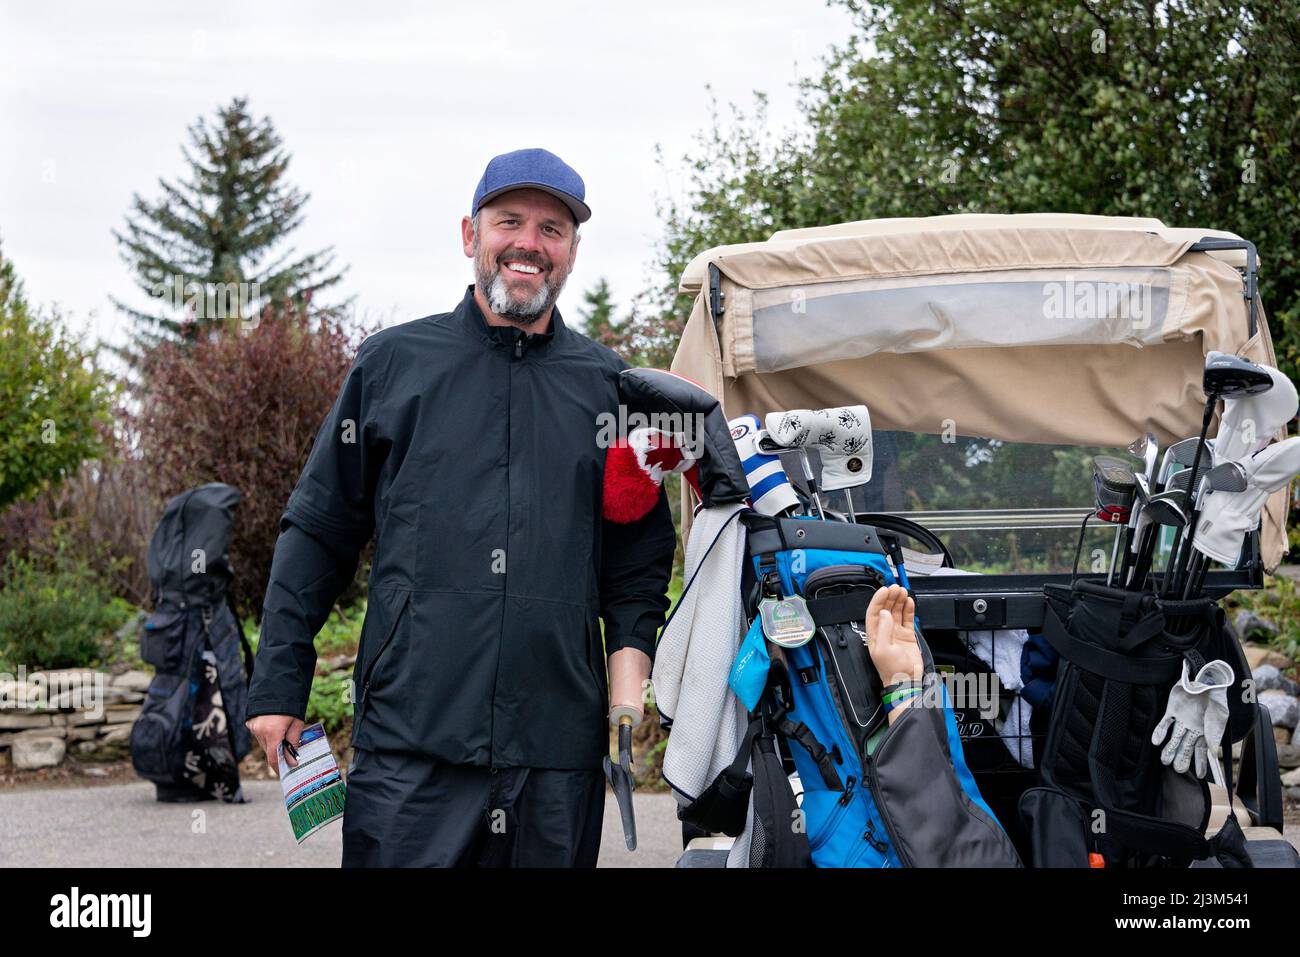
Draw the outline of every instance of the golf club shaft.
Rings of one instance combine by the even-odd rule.
[[[1162,594],[1171,597],[1176,594],[1177,562],[1182,535],[1182,527],[1176,529],[1172,550],[1166,570],[1166,580],[1162,584]],[[1204,411],[1202,428],[1195,447],[1198,451],[1205,440],[1218,398],[1216,393],[1211,393],[1207,400]],[[1187,488],[1189,495],[1195,494],[1196,485],[1202,456],[1196,453],[1193,457],[1192,471]],[[1195,508],[1193,508],[1193,519],[1195,516]]]
[[[1138,555],[1135,561],[1131,579],[1133,586],[1128,590],[1137,591],[1144,591],[1146,580],[1149,574],[1156,543],[1159,537],[1161,527],[1153,523],[1147,523],[1143,530],[1139,543]]]
[[[1183,586],[1182,597],[1186,599],[1190,597],[1193,567],[1196,563],[1199,553],[1195,552],[1193,548],[1201,507],[1203,503],[1203,496],[1198,496],[1195,507],[1190,518],[1190,528],[1185,543],[1186,558],[1184,563],[1187,567],[1183,570],[1186,580]]]
[[[1119,549],[1125,526],[1117,526],[1115,532],[1115,536],[1110,563],[1108,567],[1108,573],[1106,582],[1108,587],[1112,584],[1114,577],[1116,564],[1119,559]]]
[[[799,455],[803,470],[806,484],[817,509],[819,518],[825,521],[825,513],[817,489],[817,484],[812,471],[810,461],[805,448],[799,447]]]

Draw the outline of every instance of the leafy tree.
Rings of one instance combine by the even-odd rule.
[[[970,212],[1056,211],[1160,218],[1169,225],[1229,229],[1255,242],[1261,250],[1261,286],[1283,371],[1300,373],[1300,216],[1300,189],[1293,175],[1300,138],[1300,6],[1252,0],[1236,4],[1211,0],[1098,0],[1062,5],[1044,0],[898,0],[888,3],[836,0],[853,15],[854,33],[824,61],[823,75],[802,85],[800,128],[776,134],[767,131],[764,101],[760,96],[751,115],[736,109],[725,123],[717,116],[685,160],[686,198],[661,208],[666,227],[656,258],[663,282],[640,302],[623,335],[642,336],[654,352],[671,354],[689,306],[676,297],[675,283],[691,257],[712,245],[765,239],[775,229],[884,217]]]
[[[131,347],[117,352],[135,363],[162,341],[193,340],[219,322],[255,319],[269,306],[273,312],[291,301],[310,302],[315,294],[338,283],[343,273],[332,273],[332,247],[295,258],[296,250],[279,248],[303,220],[303,209],[309,197],[286,182],[290,157],[267,117],[256,122],[242,97],[217,112],[215,124],[201,118],[189,130],[190,148],[181,147],[191,176],[175,185],[161,179],[162,198],[152,202],[135,195],[125,233],[114,232],[123,260],[131,267],[137,286],[150,297],[164,300],[161,313],[153,316],[112,300],[135,324]]]
[[[67,335],[58,316],[39,314],[30,309],[12,264],[0,254],[0,509],[51,484],[57,484],[87,459],[95,457],[101,446],[101,431],[108,421],[108,386],[105,377],[93,366],[93,355]]]

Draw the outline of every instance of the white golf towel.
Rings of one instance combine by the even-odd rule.
[[[747,628],[739,589],[746,535],[736,514],[746,506],[735,504],[700,510],[694,519],[686,546],[684,580],[688,585],[658,644],[652,674],[655,701],[661,716],[672,722],[664,757],[663,775],[680,802],[687,803],[700,795],[736,756],[747,726],[746,712],[728,685],[729,673]]]

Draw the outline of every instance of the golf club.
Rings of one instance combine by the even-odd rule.
[[[817,483],[813,473],[806,448],[800,447],[798,453],[804,475],[804,480],[817,509],[820,518],[824,520],[826,516],[817,488]]]
[[[1189,556],[1183,595],[1184,600],[1198,593],[1204,582],[1204,572],[1207,564],[1204,556],[1194,551],[1196,531],[1195,524],[1200,512],[1204,495],[1212,493],[1240,493],[1245,491],[1249,485],[1245,468],[1239,462],[1226,462],[1212,468],[1206,475],[1203,483],[1204,489],[1198,498],[1191,520],[1193,527],[1189,530],[1186,541],[1186,551]],[[1197,576],[1201,581],[1193,589],[1193,580]]]
[[[1175,575],[1174,595],[1181,593],[1184,600],[1188,597],[1186,589],[1196,532],[1196,525],[1206,495],[1217,492],[1239,493],[1245,491],[1248,485],[1244,468],[1237,462],[1224,462],[1206,472],[1198,484],[1189,519],[1189,529],[1176,566],[1170,566]]]
[[[1193,465],[1193,457],[1198,446],[1198,441],[1194,436],[1172,444],[1167,448],[1163,457],[1157,479],[1157,489],[1162,491],[1166,488],[1175,465],[1180,466],[1185,470]],[[1202,468],[1207,468],[1212,464],[1213,440],[1207,440],[1200,444]]]
[[[1123,545],[1123,557],[1119,572],[1118,584],[1122,588],[1132,570],[1132,563],[1136,556],[1138,531],[1142,524],[1142,514],[1152,494],[1148,478],[1144,473],[1135,474],[1135,497],[1130,513]],[[1112,581],[1108,576],[1108,585]]]
[[[1153,495],[1142,512],[1138,553],[1131,577],[1128,582],[1128,591],[1143,591],[1149,576],[1155,547],[1159,537],[1159,528],[1164,526],[1180,528],[1186,525],[1186,493],[1180,490],[1170,489]]]
[[[1210,479],[1213,469],[1201,476],[1196,496],[1189,493],[1189,485],[1193,470],[1188,469],[1176,473],[1170,478],[1168,491],[1184,496],[1182,508],[1190,523],[1193,513],[1196,509],[1200,498],[1215,480]],[[1176,571],[1174,553],[1172,548],[1166,563],[1165,579],[1162,583],[1162,594],[1164,594],[1164,586]],[[1227,471],[1219,471],[1217,479],[1224,482]]]
[[[1135,457],[1144,461],[1144,473],[1147,477],[1148,485],[1154,478],[1154,472],[1159,453],[1158,441],[1152,433],[1146,432],[1127,447],[1127,451]]]
[[[1119,526],[1128,524],[1137,490],[1137,482],[1132,468],[1124,461],[1112,456],[1094,456],[1093,461],[1093,478],[1096,497],[1096,515],[1100,520]],[[1117,527],[1107,579],[1108,585],[1112,581],[1123,529]]]
[[[1127,448],[1128,453],[1143,461],[1144,469],[1142,473],[1136,473],[1134,477],[1139,480],[1136,499],[1131,512],[1124,535],[1123,554],[1119,580],[1122,585],[1130,569],[1130,558],[1134,553],[1135,537],[1135,527],[1144,503],[1151,493],[1151,484],[1154,479],[1156,463],[1159,457],[1158,441],[1152,433],[1145,432],[1131,443]],[[1116,558],[1112,554],[1111,571],[1108,575],[1107,584],[1111,584],[1111,576],[1114,570]],[[1120,533],[1117,529],[1117,545]]]
[[[1272,388],[1274,380],[1265,369],[1246,359],[1212,350],[1208,355],[1204,369],[1202,386],[1207,398],[1199,442],[1204,442],[1218,401],[1222,398],[1238,398],[1262,393]],[[1170,575],[1167,570],[1165,584],[1168,596],[1176,595],[1179,584],[1177,575]],[[1188,488],[1195,488],[1202,456],[1195,454]],[[1171,563],[1179,556],[1182,529],[1176,529]],[[1175,569],[1182,567],[1175,563],[1169,567]]]

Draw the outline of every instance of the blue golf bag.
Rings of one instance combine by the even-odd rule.
[[[983,798],[965,761],[948,689],[940,677],[918,623],[916,635],[924,663],[923,692],[890,723],[886,718],[881,681],[865,645],[865,612],[876,589],[895,583],[908,587],[899,536],[881,527],[795,518],[776,518],[745,512],[749,562],[744,589],[751,626],[732,672],[732,684],[750,711],[750,726],[738,761],[752,759],[753,837],[750,866],[885,867],[1019,867],[1022,863],[1009,837]],[[761,599],[795,596],[803,597],[817,629],[811,641],[770,654],[757,608]],[[781,765],[773,759],[779,748],[797,770],[803,793],[795,827],[781,795]],[[733,765],[714,784],[741,781]]]

